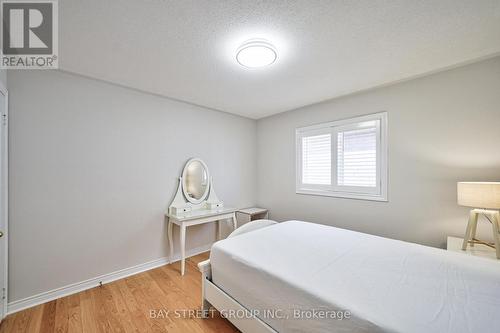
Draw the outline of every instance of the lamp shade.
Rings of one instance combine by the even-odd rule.
[[[500,182],[457,182],[457,189],[458,205],[476,208],[493,209],[500,209]]]

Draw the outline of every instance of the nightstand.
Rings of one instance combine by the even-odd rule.
[[[482,244],[474,244],[474,246],[468,246],[466,251],[462,249],[463,238],[454,237],[448,236],[447,241],[447,250],[464,254],[469,255],[475,256],[482,257],[494,260],[500,263],[500,261],[496,257],[496,253],[495,249]]]
[[[269,215],[268,210],[263,208],[253,207],[249,208],[241,209],[236,212],[236,217],[238,222],[238,226],[254,220],[263,219],[268,219]]]

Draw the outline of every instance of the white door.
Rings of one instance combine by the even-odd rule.
[[[8,182],[7,173],[8,162],[7,159],[7,127],[7,92],[4,87],[0,84],[0,164],[0,322],[4,317],[7,310],[7,269],[8,265],[7,240],[7,207],[8,209],[7,200],[7,180]]]

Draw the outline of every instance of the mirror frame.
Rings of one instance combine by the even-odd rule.
[[[209,192],[211,185],[210,175],[209,170],[207,166],[203,160],[199,158],[190,158],[186,163],[183,169],[182,174],[182,179],[181,183],[182,189],[183,194],[186,200],[193,204],[199,204],[206,200],[208,197]],[[197,162],[201,163],[203,167],[204,167],[207,174],[207,179],[208,183],[204,192],[200,199],[195,199],[189,196],[186,189],[185,182],[186,178],[187,168],[191,162]]]

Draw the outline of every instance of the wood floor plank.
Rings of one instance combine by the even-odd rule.
[[[110,325],[113,329],[113,332],[124,333],[128,332],[124,325],[125,323],[120,320],[120,318],[113,295],[110,290],[109,285],[104,285],[100,287],[94,289],[99,292],[100,297],[101,296],[104,303],[104,307],[107,319]]]
[[[17,315],[14,323],[13,332],[26,332],[28,328],[31,318],[31,316],[33,312],[33,308],[30,308]]]
[[[41,305],[35,306],[31,315],[32,316],[29,324],[27,330],[29,332],[39,332],[41,329],[43,313],[44,309],[44,305],[43,304]]]
[[[62,297],[64,298],[57,299],[56,302],[55,326],[55,332],[58,333],[67,333],[68,331],[68,321],[69,323],[68,309],[69,307],[67,303],[68,299],[67,297]]]
[[[56,300],[43,304],[43,311],[40,329],[40,332],[45,333],[54,332],[55,328],[56,303]]]
[[[1,323],[0,324],[0,333],[8,333],[13,331],[13,328],[16,317],[16,314],[12,314],[3,319]]]
[[[99,332],[121,332],[124,330],[120,327],[113,327],[108,319],[112,319],[108,316],[108,312],[106,306],[108,305],[102,292],[102,287],[96,287],[91,289],[90,288],[91,294],[92,305],[95,312],[95,318]]]
[[[133,323],[131,315],[121,294],[118,287],[116,283],[111,283],[104,286],[109,293],[113,302],[114,302],[114,306],[116,310],[116,314],[117,318],[121,324],[125,332],[130,333],[136,333],[141,332]]]
[[[78,294],[68,296],[68,333],[82,333],[83,331],[81,314],[80,299]]]
[[[170,265],[164,266],[161,269],[164,274],[168,276],[171,281],[177,284],[176,293],[181,294],[188,305],[193,309],[199,309],[201,305],[201,283],[200,274],[197,268],[197,263],[204,260],[208,259],[208,256],[205,252],[204,254],[188,259],[186,263],[186,272],[184,276],[182,276],[174,269]],[[215,317],[210,320],[199,318],[197,320],[200,326],[205,330],[219,332],[236,332],[237,330],[230,322],[221,317],[219,313],[213,313]],[[154,269],[149,274],[159,274]],[[166,282],[162,282],[161,286],[167,286]],[[161,280],[160,276],[157,278]]]
[[[130,314],[123,298],[121,294],[118,289],[117,285],[113,283],[105,285],[107,292],[111,295],[111,299],[113,302],[116,309],[116,317],[120,322],[125,332],[138,332],[138,331],[131,321]]]
[[[130,314],[132,321],[137,329],[141,332],[150,332],[150,327],[148,322],[148,318],[145,311],[141,307],[140,303],[136,299],[131,291],[127,286],[125,280],[118,280],[115,284],[123,298],[123,300]]]
[[[95,318],[95,310],[93,305],[92,298],[90,290],[86,290],[77,294],[79,296],[81,313],[82,331],[85,333],[95,333],[99,332]]]
[[[137,301],[138,299],[138,295],[143,304],[142,308],[148,316],[148,321],[152,332],[174,332],[178,331],[178,328],[170,317],[162,318],[156,318],[149,315],[151,311],[156,311],[164,308],[164,306],[159,299],[161,295],[156,295],[150,290],[151,279],[145,274],[141,274],[128,279],[127,280],[127,284],[133,291]]]
[[[131,333],[147,333],[151,332],[166,333],[230,333],[238,331],[230,322],[218,316],[208,319],[202,319],[197,317],[201,301],[201,281],[197,263],[208,258],[208,252],[187,259],[186,274],[182,277],[179,272],[179,263],[164,266],[113,282],[12,314],[3,320],[0,326],[0,333],[15,333],[19,332],[38,333],[106,333],[110,332]]]

